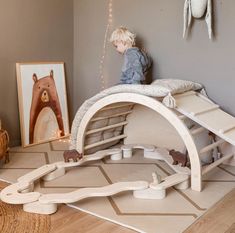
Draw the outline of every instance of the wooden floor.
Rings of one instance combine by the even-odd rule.
[[[183,233],[235,233],[235,189],[234,189],[229,193],[221,200],[215,205],[211,208],[203,215]]]
[[[44,229],[43,233],[109,233],[133,233],[136,232],[128,229],[101,219],[73,209],[68,207],[65,205],[60,205],[58,211],[54,214],[49,217],[50,224],[48,226],[46,232]],[[235,233],[235,189],[228,194],[219,202],[192,225],[183,233]],[[32,214],[26,214],[22,211],[21,217],[18,213],[17,219],[18,217],[26,218]],[[0,181],[0,189],[4,188],[7,184]],[[7,230],[2,231],[0,228],[0,233],[11,233],[11,231]],[[17,228],[15,228],[12,232],[18,233]],[[33,233],[40,233],[42,232],[34,230]],[[20,222],[24,222],[24,219],[17,220]],[[0,215],[0,221],[4,216]],[[19,233],[29,233],[27,232],[21,232]]]

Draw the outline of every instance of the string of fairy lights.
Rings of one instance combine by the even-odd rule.
[[[106,55],[106,51],[108,39],[109,34],[112,27],[113,21],[113,0],[109,0],[108,3],[108,18],[105,32],[103,44],[102,53],[100,61],[99,70],[99,74],[101,86],[101,90],[104,90],[107,86],[107,85],[104,74],[104,66]],[[61,142],[68,143],[72,142],[71,141],[71,138],[68,139],[62,138],[58,140]],[[58,132],[55,133],[58,134]]]
[[[105,32],[103,46],[101,60],[100,58],[99,74],[101,85],[101,90],[103,90],[105,89],[107,85],[104,74],[104,65],[106,54],[106,50],[108,39],[109,34],[112,27],[113,19],[113,0],[109,0],[108,5],[108,19]]]

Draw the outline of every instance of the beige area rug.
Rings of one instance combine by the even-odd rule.
[[[204,177],[204,189],[201,193],[190,190],[179,191],[173,188],[168,188],[166,198],[162,200],[151,200],[135,199],[131,192],[124,192],[111,197],[89,198],[76,203],[73,203],[68,206],[81,210],[122,225],[140,232],[153,233],[178,233],[182,232],[230,191],[235,187],[235,167],[222,165]],[[40,181],[36,186],[36,190],[42,193],[60,193],[73,191],[80,188],[87,187],[99,187],[121,181],[130,181],[143,180],[152,181],[152,172],[156,172],[163,177],[167,176],[173,172],[164,162],[143,158],[142,150],[136,150],[132,158],[119,161],[112,161],[108,158],[101,161],[93,162],[81,167],[76,167],[68,170],[65,176],[49,182]],[[63,159],[63,151],[68,148],[68,140],[57,141],[26,148],[15,147],[10,150],[10,163],[0,167],[0,179],[4,181],[15,182],[17,178],[45,164],[52,163]]]

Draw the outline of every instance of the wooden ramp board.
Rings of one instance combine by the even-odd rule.
[[[155,183],[150,184],[150,187],[154,189],[164,189],[168,188],[185,181],[189,179],[189,175],[183,174],[176,174],[178,173],[174,174],[165,178],[162,183],[157,184],[153,184]]]
[[[196,122],[200,125],[207,129],[226,141],[235,146],[235,117],[234,117],[220,109],[219,106],[214,103],[199,93],[193,92],[195,91],[191,91],[186,93],[177,95],[174,96],[177,105],[175,109],[179,112],[184,115]]]

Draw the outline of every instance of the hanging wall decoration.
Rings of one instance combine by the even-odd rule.
[[[206,12],[205,20],[206,20],[208,31],[209,38],[212,39],[212,0],[185,0],[184,9],[184,21],[183,38],[185,38],[186,34],[189,29],[190,25],[191,25],[192,17],[196,18],[200,18],[204,16],[205,12]]]

